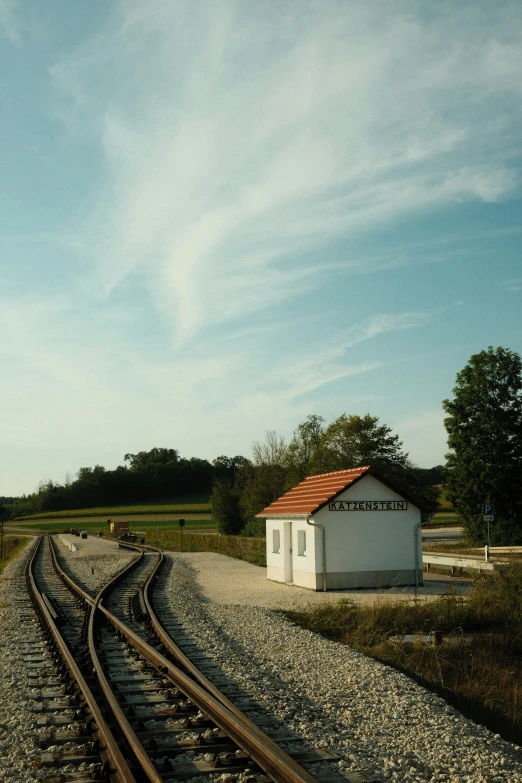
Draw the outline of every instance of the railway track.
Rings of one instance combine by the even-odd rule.
[[[89,783],[92,779],[128,783],[146,781],[157,783],[177,783],[200,776],[238,782],[317,783],[302,765],[338,758],[327,752],[301,750],[291,756],[242,713],[197,667],[171,639],[172,627],[163,624],[154,609],[154,585],[164,564],[162,552],[142,548],[132,562],[94,596],[66,573],[50,539],[41,540],[30,563],[27,579],[46,629],[56,667],[42,688],[41,744],[48,746],[41,760],[55,770],[54,782]],[[278,741],[291,741],[295,735],[283,736]],[[368,779],[355,776],[352,783]]]

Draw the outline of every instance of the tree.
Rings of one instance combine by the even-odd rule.
[[[491,543],[507,544],[522,543],[522,361],[518,354],[502,347],[490,348],[472,356],[467,365],[457,375],[453,400],[443,400],[443,406],[447,416],[444,422],[448,435],[449,452],[447,456],[446,487],[448,496],[463,519],[466,532],[475,543],[484,544],[487,539],[487,524],[482,521],[481,504],[493,503],[495,507],[495,521],[491,525]]]
[[[286,452],[286,446],[284,438],[277,435],[277,431],[266,431],[264,442],[253,441],[252,449],[254,460],[254,464],[267,466],[280,465],[284,465]]]
[[[315,457],[324,432],[324,426],[325,420],[319,415],[309,415],[304,422],[300,423],[294,431],[292,438],[286,450],[285,461],[288,470],[287,479],[287,487],[291,488],[311,474]]]
[[[285,486],[286,470],[285,466],[286,452],[286,446],[284,438],[277,435],[276,431],[266,431],[264,442],[254,441],[252,445],[253,457],[253,466],[248,467],[243,473],[242,478],[247,478],[244,482],[242,493],[242,506],[246,521],[254,520],[256,514],[283,494]]]
[[[213,460],[212,464],[214,469],[214,475],[215,479],[226,479],[233,484],[235,483],[237,472],[249,461],[244,457],[240,455],[231,458],[224,455],[221,455]]]
[[[408,454],[403,451],[399,436],[394,434],[389,426],[379,423],[379,419],[369,414],[363,416],[343,414],[328,426],[322,435],[311,464],[311,473],[315,474],[369,465],[382,473],[400,487],[423,500],[425,507],[434,511],[437,505],[438,489],[425,483],[419,470],[408,458]]]
[[[378,418],[367,414],[363,416],[343,414],[326,428],[321,438],[315,460],[315,473],[347,469],[370,464],[393,479],[398,473],[402,474],[408,465],[408,454],[402,451],[402,443],[397,435],[393,435],[391,428],[386,425],[380,425]]]
[[[217,525],[219,532],[226,535],[238,535],[241,531],[243,527],[243,520],[240,508],[240,493],[225,479],[218,479],[214,482],[213,491],[210,499],[213,520]]]
[[[175,463],[179,460],[179,452],[173,449],[153,447],[149,452],[143,451],[133,454],[127,453],[124,457],[125,462],[129,462],[131,470],[141,471],[150,469],[160,465],[165,465]]]

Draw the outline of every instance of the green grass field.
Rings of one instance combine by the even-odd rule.
[[[1,560],[0,558],[0,574],[1,574],[10,561],[16,557],[28,543],[28,538],[14,535],[5,535],[3,542],[3,555]]]
[[[258,566],[266,567],[266,542],[264,538],[246,537],[242,536],[212,535],[192,531],[182,537],[179,530],[170,530],[153,528],[147,532],[146,542],[161,549],[178,552],[213,552],[244,560]]]
[[[14,518],[19,521],[29,521],[39,519],[77,518],[98,516],[108,518],[119,515],[132,516],[140,516],[148,514],[210,514],[211,510],[210,503],[191,503],[186,501],[181,503],[160,504],[99,507],[48,512]]]
[[[435,514],[431,519],[430,524],[432,526],[460,526],[463,524],[461,519],[458,515],[454,513],[443,512]]]
[[[70,518],[69,521],[64,521],[59,518],[49,519],[41,519],[33,517],[24,521],[23,526],[30,530],[44,532],[62,532],[73,527],[80,530],[86,530],[91,533],[108,532],[108,527],[105,521],[87,521],[80,518]],[[129,525],[131,531],[154,531],[162,531],[179,530],[178,520],[161,520],[131,519]],[[215,529],[216,525],[211,519],[186,518],[185,530]]]

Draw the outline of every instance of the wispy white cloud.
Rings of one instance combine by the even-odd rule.
[[[21,23],[14,0],[0,0],[0,34],[2,34],[6,37],[13,43],[18,44],[20,40],[21,27]]]
[[[13,234],[4,233],[4,291],[35,290],[34,296],[8,295],[0,313],[0,354],[13,382],[0,389],[1,434],[6,454],[28,447],[31,457],[46,445],[45,470],[35,467],[38,479],[50,472],[56,478],[84,463],[114,465],[126,451],[170,444],[189,457],[244,452],[253,438],[274,427],[287,434],[311,410],[337,415],[350,404],[373,405],[376,416],[394,394],[392,376],[408,332],[430,340],[442,315],[449,322],[463,292],[449,296],[433,275],[433,305],[426,305],[418,265],[458,261],[471,249],[469,221],[446,236],[437,217],[462,205],[500,202],[519,192],[522,22],[513,4],[460,3],[457,7],[411,5],[405,1],[288,0],[282,5],[244,0],[121,1],[90,20],[102,26],[65,55],[70,29],[52,31],[60,54],[49,69],[54,104],[48,111],[65,125],[59,153],[43,147],[58,178],[68,154],[77,155],[78,170],[93,165],[92,191],[75,194],[77,220],[51,216],[49,232],[23,233],[27,221],[13,222]],[[425,432],[432,432],[430,454],[443,450],[432,401],[419,419],[400,419],[391,399],[384,416],[421,454]],[[14,40],[31,27],[12,2],[0,0],[0,27]],[[431,216],[431,230],[408,231],[411,218]],[[486,239],[518,228],[492,228],[476,219]],[[521,281],[506,270],[504,289],[517,290]],[[408,265],[417,282],[413,292],[401,268]],[[338,293],[350,274],[350,302]],[[376,241],[382,228],[391,228],[389,244]],[[23,260],[42,259],[37,275]],[[74,174],[63,190],[74,200]]]
[[[465,304],[463,300],[457,300],[447,305],[440,307],[438,310],[439,313],[443,313],[448,311],[453,310],[456,308],[461,307]]]
[[[501,286],[504,290],[512,292],[517,292],[522,290],[522,276],[517,278],[512,278],[505,280],[501,283]]]
[[[518,181],[511,157],[520,114],[508,96],[520,90],[520,54],[512,39],[522,33],[512,18],[496,19],[495,33],[486,34],[480,12],[474,22],[467,7],[445,16],[428,23],[399,2],[388,5],[287,3],[283,15],[270,6],[249,3],[173,4],[158,0],[145,10],[136,2],[123,2],[100,35],[51,70],[58,88],[73,100],[67,120],[97,133],[105,153],[110,174],[107,187],[85,229],[91,240],[91,259],[97,270],[96,286],[109,293],[136,268],[145,269],[157,308],[171,321],[176,344],[181,344],[205,326],[257,312],[315,287],[325,268],[302,261],[304,252],[427,209],[468,200],[499,201],[513,191]],[[95,89],[102,75],[117,80],[122,72],[133,75],[123,84],[115,83],[110,100],[103,105]],[[489,104],[497,107],[495,123],[481,122]]]
[[[307,347],[302,358],[284,363],[284,367],[275,376],[276,381],[279,374],[283,374],[289,384],[282,395],[289,401],[295,399],[334,381],[375,370],[382,366],[380,361],[371,360],[354,365],[347,361],[347,354],[350,348],[360,343],[377,337],[382,334],[420,327],[428,323],[431,317],[430,313],[416,312],[406,312],[395,314],[383,313],[371,317],[358,324],[353,325],[340,334]]]

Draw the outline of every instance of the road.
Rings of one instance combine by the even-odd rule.
[[[426,543],[450,543],[461,539],[463,528],[454,526],[450,527],[443,527],[431,529],[425,527],[422,531],[422,541]]]

